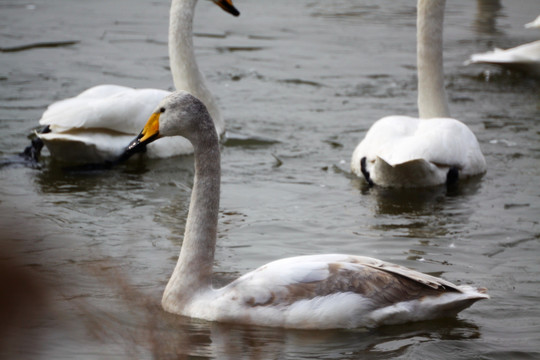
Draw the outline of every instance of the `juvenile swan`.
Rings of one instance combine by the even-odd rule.
[[[127,151],[137,151],[137,148],[162,137],[182,135],[193,144],[195,167],[194,183],[182,247],[177,264],[163,294],[162,305],[167,312],[206,320],[288,328],[315,329],[366,327],[452,316],[479,300],[489,298],[484,289],[478,289],[468,286],[457,286],[447,281],[400,266],[371,258],[351,255],[330,254],[294,257],[274,261],[242,276],[223,288],[213,289],[211,283],[217,230],[220,190],[220,155],[218,137],[209,114],[203,103],[187,92],[178,91],[165,98],[153,113],[139,136],[131,142]]]
[[[45,132],[38,135],[48,148],[53,158],[60,161],[84,163],[96,163],[114,159],[121,154],[126,145],[140,130],[156,105],[171,92],[158,89],[136,89],[115,85],[100,85],[91,88],[74,97],[56,102],[50,105],[38,122],[46,128]],[[203,101],[209,110],[218,133],[224,133],[224,123],[215,100],[205,84],[204,77],[199,70],[194,53],[192,23],[197,0],[172,0],[170,12],[169,37],[169,49],[170,65],[175,88],[190,91]],[[166,157],[193,152],[191,144],[183,138],[177,137],[166,142],[153,144],[148,150],[149,157]],[[215,4],[236,17],[239,13],[230,0],[213,0]]]
[[[351,163],[351,171],[359,176],[364,177],[369,184],[391,187],[418,187],[438,185],[453,182],[459,179],[486,172],[486,164],[475,135],[466,125],[455,119],[450,118],[444,85],[442,46],[443,23],[445,0],[418,0],[417,33],[418,101],[420,119],[407,116],[390,116],[382,118],[373,124],[353,153]]]

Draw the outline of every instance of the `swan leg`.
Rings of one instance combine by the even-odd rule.
[[[374,184],[372,180],[371,180],[369,171],[367,171],[366,165],[366,161],[367,161],[366,157],[363,157],[361,160],[361,171],[369,185],[371,188]]]
[[[44,145],[43,141],[38,137],[31,140],[31,145],[27,146],[19,155],[25,159],[35,163],[39,161],[40,154],[42,149]],[[39,133],[47,133],[51,132],[49,125],[45,126]]]
[[[456,183],[459,179],[459,170],[457,167],[451,166],[453,167],[450,167],[447,173],[446,181],[446,185],[452,185]]]

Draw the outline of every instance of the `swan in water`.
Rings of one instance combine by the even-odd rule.
[[[503,50],[503,49],[496,48],[492,51],[481,53],[471,55],[470,59],[465,62],[465,65],[476,64],[489,64],[503,67],[512,70],[528,73],[540,77],[540,40],[538,40],[515,47]],[[525,24],[525,28],[540,28],[540,15],[535,20],[529,23]]]
[[[540,40],[536,41],[505,50],[496,48],[492,51],[484,53],[473,54],[468,61],[465,62],[465,65],[476,64],[488,64],[500,66],[512,70],[531,74],[536,76],[540,76]]]
[[[462,178],[485,173],[486,164],[475,136],[469,128],[460,121],[450,118],[444,85],[442,50],[443,23],[445,0],[418,0],[417,35],[418,101],[420,119],[407,116],[390,116],[382,118],[373,124],[353,153],[351,163],[351,171],[359,176],[364,177],[369,184],[390,187],[418,187],[438,185],[455,181]]]
[[[477,289],[467,285],[457,286],[447,281],[400,266],[371,258],[351,255],[333,254],[302,256],[277,260],[244,275],[222,288],[215,289],[211,286],[217,231],[220,191],[220,154],[218,138],[209,114],[203,103],[187,92],[178,91],[165,98],[157,107],[138,137],[129,144],[126,152],[137,152],[137,148],[162,137],[182,135],[193,144],[195,168],[194,182],[181,252],[176,266],[163,294],[162,305],[167,312],[206,320],[278,327],[310,329],[367,327],[452,316],[479,300],[489,298],[485,289]]]
[[[97,163],[114,160],[123,152],[125,146],[140,130],[155,106],[170,92],[158,89],[136,89],[115,85],[101,85],[90,88],[75,97],[52,103],[41,117],[39,123],[46,127],[44,132],[37,134],[49,150],[53,158],[60,161],[84,163]],[[209,109],[217,131],[221,135],[225,131],[224,123],[215,100],[205,83],[204,78],[198,67],[194,54],[192,25],[194,12],[197,0],[172,0],[170,12],[169,37],[169,49],[170,65],[175,88],[188,90],[202,100]],[[193,152],[190,142],[180,136],[150,145],[147,153],[149,157],[166,157]],[[239,13],[230,0],[214,0],[215,4],[236,17]]]

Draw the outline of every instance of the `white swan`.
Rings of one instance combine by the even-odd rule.
[[[374,123],[352,154],[351,169],[357,176],[362,176],[371,184],[392,187],[417,187],[437,185],[485,172],[486,164],[476,138],[469,128],[458,120],[450,118],[444,85],[442,50],[442,37],[445,0],[418,0],[417,36],[418,102],[420,119],[406,116],[391,116],[383,118]]]
[[[531,74],[540,77],[540,40],[504,50],[496,48],[492,51],[474,54],[465,63],[465,65],[476,64],[488,64],[503,67],[512,70]],[[524,25],[527,28],[540,28],[540,15],[535,20]]]
[[[126,145],[139,131],[158,102],[171,92],[155,89],[136,89],[114,85],[100,85],[91,88],[74,97],[51,104],[41,117],[39,123],[47,127],[48,132],[38,134],[49,150],[54,160],[83,163],[94,163],[116,159],[123,151]],[[193,48],[192,31],[193,17],[197,0],[172,0],[170,12],[169,37],[169,49],[170,65],[175,88],[187,90],[199,97],[209,109],[217,130],[220,135],[224,132],[224,123],[215,100],[205,83],[204,78],[197,65]],[[187,140],[178,137],[153,144],[148,149],[148,156],[153,157],[166,157],[193,152],[191,145]],[[214,0],[215,3],[236,17],[239,13],[230,0]]]
[[[287,258],[272,262],[242,276],[225,287],[218,289],[212,288],[212,271],[216,241],[220,191],[220,154],[218,138],[209,115],[203,104],[187,92],[179,91],[165,98],[152,115],[141,133],[128,147],[128,151],[136,151],[138,147],[161,137],[182,135],[193,143],[195,167],[194,183],[182,247],[177,264],[163,294],[162,306],[168,312],[207,320],[279,327],[312,329],[365,327],[452,316],[479,300],[489,298],[484,289],[476,289],[469,286],[457,286],[446,281],[399,266],[371,258],[351,255],[331,254]]]

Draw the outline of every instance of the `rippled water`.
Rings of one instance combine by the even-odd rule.
[[[497,46],[504,48],[539,39],[540,32],[522,28],[540,13],[538,1],[448,1],[445,22],[445,67],[452,115],[466,122],[478,136],[489,167],[485,177],[462,183],[455,189],[438,188],[410,191],[370,189],[349,174],[348,163],[355,146],[375,119],[392,114],[416,114],[415,54],[415,2],[345,1],[234,1],[243,14],[235,19],[207,1],[200,1],[195,21],[197,59],[220,103],[230,132],[238,135],[223,146],[220,230],[215,264],[216,284],[222,284],[266,262],[287,256],[335,252],[373,256],[459,282],[488,287],[492,299],[475,304],[455,319],[394,326],[371,330],[310,332],[222,325],[181,318],[161,311],[159,300],[180,248],[193,174],[192,157],[133,162],[109,171],[66,171],[44,155],[42,168],[30,168],[13,160],[26,145],[41,113],[49,103],[76,94],[90,86],[103,83],[170,89],[172,85],[167,56],[168,1],[81,1],[39,0],[29,3],[7,0],[0,2],[0,124],[1,132],[0,204],[1,264],[16,281],[2,285],[1,294],[13,293],[21,313],[8,312],[2,321],[0,348],[5,358],[105,359],[198,357],[202,358],[321,359],[439,358],[528,359],[540,357],[540,187],[540,81],[485,66],[462,66],[470,54]],[[36,42],[77,41],[71,45],[5,51]]]

